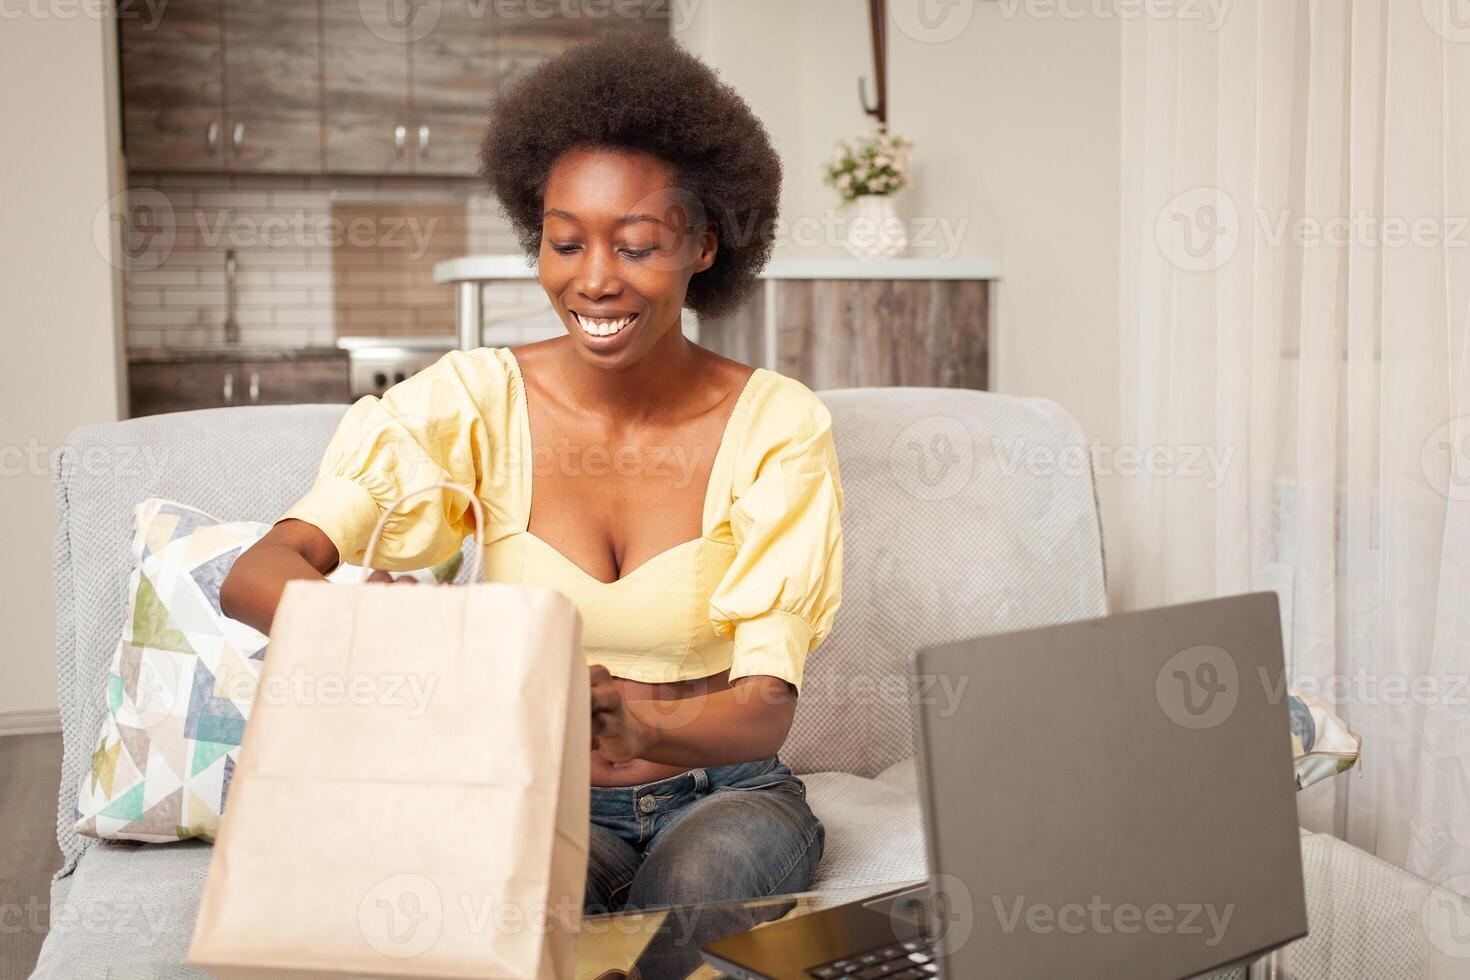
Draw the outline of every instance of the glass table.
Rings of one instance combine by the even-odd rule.
[[[1302,852],[1310,934],[1245,968],[1217,973],[1218,980],[1446,980],[1470,977],[1470,898],[1409,873],[1337,839],[1303,831]],[[587,916],[582,920],[576,980],[680,980],[721,976],[701,960],[701,945],[769,923],[883,893],[914,883],[894,882],[751,900]],[[207,975],[173,960],[114,965],[107,973],[108,980],[207,980]]]

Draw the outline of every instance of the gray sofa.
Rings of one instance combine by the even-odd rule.
[[[807,782],[812,808],[827,827],[827,845],[816,888],[918,878],[924,866],[905,668],[917,647],[974,635],[1101,615],[1106,605],[1101,532],[1085,443],[1076,424],[1054,404],[963,389],[886,388],[824,392],[832,416],[845,493],[845,596],[834,631],[809,662],[796,722],[781,755]],[[342,406],[290,406],[200,411],[83,428],[75,432],[53,465],[59,524],[55,547],[59,691],[65,750],[58,808],[58,839],[65,861],[52,886],[52,923],[34,977],[59,980],[129,975],[145,963],[182,959],[190,939],[210,851],[201,841],[156,845],[96,842],[73,833],[76,793],[104,712],[105,676],[123,623],[133,505],[147,496],[165,496],[230,520],[273,520],[308,487]]]

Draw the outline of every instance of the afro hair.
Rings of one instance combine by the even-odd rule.
[[[534,264],[540,249],[544,192],[553,164],[572,147],[605,146],[649,154],[671,166],[682,189],[696,198],[718,239],[718,249],[712,267],[691,277],[685,302],[697,315],[718,316],[731,312],[743,301],[772,253],[783,169],[764,127],[741,96],[705,64],[664,35],[613,34],[574,45],[514,82],[496,100],[480,153],[481,172],[507,214],[523,250]]]

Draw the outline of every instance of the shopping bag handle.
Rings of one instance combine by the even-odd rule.
[[[475,517],[475,529],[474,536],[476,540],[469,579],[472,583],[481,581],[484,541],[484,518],[482,506],[473,489],[461,484],[449,482],[436,482],[403,494],[383,511],[369,539],[362,565],[371,570],[375,551],[389,517],[409,498],[435,489],[449,489],[464,494],[468,499]]]

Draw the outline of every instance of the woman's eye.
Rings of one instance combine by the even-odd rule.
[[[576,244],[562,244],[553,242],[551,245],[553,251],[559,254],[570,254],[581,247]]]
[[[649,247],[644,249],[623,249],[623,254],[629,258],[638,259],[645,258],[652,254],[656,251],[656,247]]]

